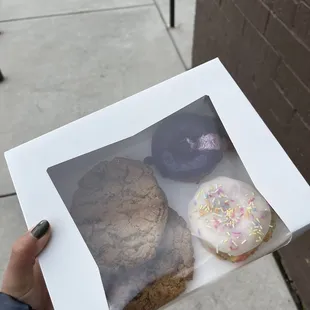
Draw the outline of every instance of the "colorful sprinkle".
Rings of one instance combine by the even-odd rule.
[[[202,220],[204,220],[204,227],[215,230],[222,233],[226,236],[220,242],[214,249],[218,254],[219,250],[219,244],[223,244],[228,242],[228,247],[231,251],[235,251],[239,246],[244,244],[250,240],[257,243],[262,242],[265,235],[261,221],[263,221],[263,216],[268,214],[269,209],[267,208],[263,212],[256,204],[255,192],[250,192],[245,195],[247,198],[242,202],[236,201],[227,196],[223,190],[221,184],[216,184],[210,186],[208,191],[199,191],[196,196],[200,199],[196,208]],[[239,223],[243,221],[245,218],[251,226],[245,232],[240,225],[242,231],[239,231]],[[201,232],[198,228],[197,235],[201,237]],[[247,238],[252,235],[251,239]],[[271,224],[269,227],[273,227]]]
[[[233,235],[240,235],[242,233],[240,232],[232,232]]]
[[[199,212],[200,216],[204,216],[209,213],[205,210],[201,209]]]
[[[255,198],[254,197],[252,198],[247,202],[250,204],[254,202]]]
[[[196,195],[197,201],[199,199],[202,193],[202,190],[198,192],[197,197]]]

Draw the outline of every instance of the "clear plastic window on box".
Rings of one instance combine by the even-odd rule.
[[[249,175],[216,112],[209,97],[204,96],[183,109],[132,137],[49,168],[48,173],[70,213],[99,268],[107,300],[111,310],[132,309],[157,309],[181,297],[216,280],[231,271],[276,250],[290,241],[291,233],[262,195],[254,186]],[[98,132],[98,137],[108,134],[108,132]]]

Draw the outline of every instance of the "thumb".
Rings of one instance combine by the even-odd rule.
[[[7,269],[5,273],[3,282],[3,286],[11,286],[18,283],[14,281],[21,282],[21,279],[28,280],[33,276],[33,267],[35,263],[37,257],[45,247],[49,241],[51,233],[50,230],[50,225],[48,221],[44,220],[38,224],[30,231],[29,231],[15,242],[12,248],[11,256],[8,265]]]
[[[50,226],[48,221],[44,220],[38,224],[30,231],[16,241],[13,246],[11,256],[9,263],[9,266],[12,265],[17,269],[23,268],[32,267],[35,261],[35,259],[45,247],[49,241],[50,235],[49,230]]]

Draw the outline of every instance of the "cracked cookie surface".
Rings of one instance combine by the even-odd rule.
[[[125,158],[115,158],[111,161],[104,161],[99,163],[83,176],[79,183],[79,189],[75,192],[70,212],[82,235],[90,249],[101,271],[116,271],[121,267],[131,268],[140,265],[153,258],[156,254],[156,249],[160,242],[166,225],[168,214],[168,204],[164,193],[158,185],[151,168],[139,161]]]
[[[169,207],[169,213],[168,220],[164,235],[158,248],[156,257],[143,265],[123,272],[115,275],[114,279],[109,279],[109,284],[105,286],[109,304],[111,310],[155,310],[169,302],[185,291],[187,281],[192,279],[194,271],[194,252],[192,244],[191,234],[184,219],[177,214],[178,213]]]

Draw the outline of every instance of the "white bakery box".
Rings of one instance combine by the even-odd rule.
[[[103,160],[111,160],[115,157],[124,157],[142,161],[151,154],[152,135],[162,120],[177,112],[192,113],[199,115],[207,114],[219,117],[234,146],[234,150],[224,151],[223,157],[212,172],[204,177],[200,183],[177,181],[162,177],[157,168],[152,167],[158,183],[167,196],[169,206],[175,210],[189,224],[188,206],[200,185],[219,176],[228,177],[254,185],[277,214],[271,240],[261,244],[256,252],[244,261],[235,263],[220,259],[211,251],[204,247],[196,233],[191,234],[195,260],[193,280],[187,282],[186,291],[178,297],[185,298],[187,294],[213,282],[227,273],[271,252],[289,243],[292,238],[304,232],[310,223],[309,203],[310,199],[310,188],[302,176],[232,78],[218,59],[215,59],[130,97],[8,151],[5,156],[24,216],[29,228],[44,218],[49,220],[53,229],[53,237],[48,247],[40,257],[40,262],[50,295],[56,310],[78,309],[118,309],[113,305],[109,308],[99,269],[94,259],[69,212],[73,196],[78,187],[79,180],[94,166]]]

